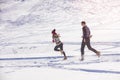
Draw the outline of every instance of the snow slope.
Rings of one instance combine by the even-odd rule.
[[[119,28],[120,22],[120,0],[0,0],[0,80],[59,80],[57,79],[64,80],[120,80],[120,71],[119,67],[120,61],[120,26]],[[80,62],[80,48],[82,32],[80,23],[83,19],[86,21],[92,32],[93,37],[92,38],[92,46],[101,51],[102,55],[100,59],[97,58],[94,53],[86,49],[85,61]],[[56,28],[58,33],[61,35],[61,39],[64,43],[64,48],[69,59],[65,61],[62,60],[63,56],[58,53],[53,51],[55,45],[51,41],[51,30]]]

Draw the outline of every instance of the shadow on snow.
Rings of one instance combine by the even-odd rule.
[[[32,67],[30,68],[34,67],[38,68],[43,67],[49,67],[59,69],[71,70],[78,71],[90,72],[99,73],[103,73],[116,74],[120,74],[120,72],[118,71],[101,70],[90,69],[74,68],[68,68],[70,67],[66,68],[65,66],[76,65],[93,64],[93,63],[96,64],[94,63],[108,62],[105,60],[101,61],[97,59],[95,60],[84,61],[82,62],[78,61],[74,61],[74,56],[68,56],[68,59],[70,59],[65,61],[61,60],[63,59],[63,56],[54,56],[52,57],[34,57],[18,58],[0,58],[0,61],[4,63],[7,63],[5,64],[0,66],[0,68],[14,68],[12,69],[17,68],[25,68]],[[111,56],[115,55],[116,56],[120,56],[120,54],[105,54],[101,56],[103,56],[103,57],[107,56]],[[118,61],[119,63],[120,61],[120,60]]]

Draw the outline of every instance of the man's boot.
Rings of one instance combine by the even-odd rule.
[[[81,55],[81,57],[80,61],[83,61],[84,59],[84,55]]]
[[[99,57],[101,56],[100,51],[97,51],[96,55]]]

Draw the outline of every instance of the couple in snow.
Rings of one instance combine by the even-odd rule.
[[[88,48],[88,49],[94,52],[94,54],[95,52],[97,56],[100,57],[100,52],[91,47],[90,40],[91,36],[92,37],[90,33],[90,30],[87,26],[85,21],[83,21],[81,22],[83,34],[82,38],[81,49],[81,61],[85,60],[84,59],[84,49],[86,44]],[[67,57],[63,49],[63,44],[60,40],[59,37],[61,36],[55,32],[57,31],[54,29],[52,32],[53,44],[55,41],[56,45],[54,49],[56,51],[60,51],[64,56],[64,60],[68,59],[67,58]]]

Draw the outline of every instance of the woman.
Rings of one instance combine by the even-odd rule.
[[[56,45],[54,49],[56,51],[60,51],[64,56],[64,60],[68,59],[67,58],[65,52],[63,50],[63,43],[60,41],[59,36],[60,38],[59,34],[56,33],[56,29],[52,30],[52,39],[54,40],[52,40],[54,44],[55,41]]]

